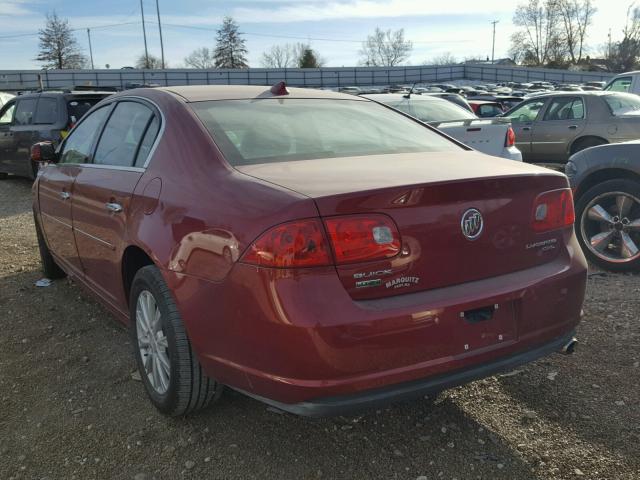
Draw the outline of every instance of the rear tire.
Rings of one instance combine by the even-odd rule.
[[[190,343],[179,313],[170,291],[157,267],[152,265],[141,268],[136,274],[132,283],[130,299],[130,328],[136,361],[145,390],[154,406],[163,413],[170,416],[179,416],[188,414],[204,408],[221,396],[223,387],[205,374]]]
[[[579,197],[576,203],[576,235],[583,250],[589,261],[604,269],[620,272],[640,270],[640,251],[634,254],[635,250],[640,250],[640,228],[633,225],[640,225],[640,182],[626,179],[614,179],[595,185]]]
[[[8,174],[4,172],[0,172],[0,180],[4,180],[8,178]]]
[[[597,137],[586,137],[575,141],[571,148],[570,154],[572,155],[581,151],[587,148],[606,144],[609,143],[605,140]]]
[[[57,264],[52,256],[50,251],[47,246],[38,221],[34,211],[34,221],[38,245],[41,260],[42,270],[45,276],[50,279],[55,279],[64,278],[66,274]]]

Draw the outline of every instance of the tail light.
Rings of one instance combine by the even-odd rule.
[[[511,126],[509,126],[507,131],[506,134],[505,143],[505,147],[510,147],[515,145],[516,137],[515,138],[515,133]]]
[[[382,215],[353,215],[355,216],[332,217],[324,220],[329,236],[337,265],[390,258],[398,254],[401,246],[400,237],[397,227],[389,217]]]
[[[539,233],[567,227],[574,225],[575,217],[572,192],[569,188],[546,192],[539,195],[534,202],[532,225],[534,230]]]
[[[396,226],[390,218],[384,215],[354,215],[331,217],[323,220],[329,237],[328,241],[321,219],[310,219],[291,222],[274,227],[259,237],[247,250],[241,259],[245,263],[266,267],[287,268],[325,266],[332,265],[331,251],[332,249],[336,264],[345,264],[391,258],[399,253],[401,245],[400,235]]]
[[[249,248],[242,258],[244,262],[260,266],[285,268],[296,267],[306,267],[330,265],[331,261],[329,248],[324,233],[322,223],[316,219],[307,219],[288,223],[276,226],[269,230],[257,239]]]

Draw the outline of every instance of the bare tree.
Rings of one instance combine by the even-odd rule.
[[[288,68],[297,66],[297,60],[294,45],[288,44],[272,46],[270,50],[263,52],[261,60],[261,65],[266,68]]]
[[[200,69],[209,69],[215,67],[215,62],[214,58],[213,53],[209,48],[205,47],[201,47],[191,52],[188,56],[184,58],[184,63],[189,67]]]
[[[640,8],[635,6],[635,2],[630,4],[627,10],[627,19],[623,31],[623,40],[615,44],[612,50],[612,66],[615,71],[629,71],[634,69],[640,56]]]
[[[395,31],[389,30],[384,31],[380,28],[376,28],[373,34],[369,35],[366,41],[362,43],[362,48],[359,52],[361,59],[361,64],[368,66],[395,66],[400,64],[408,59],[413,48],[412,42],[404,39],[404,29],[400,29]]]
[[[248,68],[248,62],[246,56],[248,52],[245,44],[246,42],[242,37],[237,23],[230,17],[225,17],[221,28],[217,31],[216,46],[214,53],[215,64],[216,68]]]
[[[446,52],[432,59],[425,62],[426,65],[442,66],[453,65],[459,63],[456,57],[451,54],[451,52]]]
[[[547,62],[551,49],[557,44],[558,30],[558,15],[555,6],[556,0],[530,0],[525,4],[518,4],[512,22],[522,29],[512,36],[512,56],[514,49],[520,49],[525,62],[535,65],[542,65]],[[522,43],[515,44],[516,40]]]
[[[39,30],[39,53],[36,60],[43,62],[42,67],[46,69],[52,68],[61,69],[78,69],[83,68],[86,64],[86,58],[82,53],[72,32],[68,24],[68,20],[59,18],[55,12],[51,14],[47,14],[45,28]]]
[[[148,57],[143,53],[137,57],[135,64],[136,68],[141,69],[158,69],[162,68],[162,62],[160,58],[150,54],[149,53]],[[165,67],[169,66],[165,62]]]
[[[570,58],[571,63],[576,64],[582,62],[587,34],[587,29],[591,25],[596,9],[591,0],[555,0],[554,7],[556,9],[563,28],[562,39],[566,46],[566,50]]]

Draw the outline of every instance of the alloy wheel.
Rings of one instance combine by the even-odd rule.
[[[586,246],[597,257],[607,262],[618,263],[632,262],[640,257],[640,199],[626,192],[607,192],[592,199],[583,211],[580,221],[580,229]]]
[[[171,370],[168,349],[168,340],[162,325],[162,316],[153,294],[147,290],[143,290],[138,297],[136,307],[136,321],[138,345],[140,355],[147,379],[152,388],[159,394],[164,395],[169,387],[171,376]]]

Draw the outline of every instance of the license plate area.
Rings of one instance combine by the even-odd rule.
[[[515,313],[513,302],[508,302],[488,304],[473,307],[460,312],[457,319],[458,326],[461,333],[456,350],[460,352],[471,351],[503,343],[515,341],[517,337],[517,333]]]

